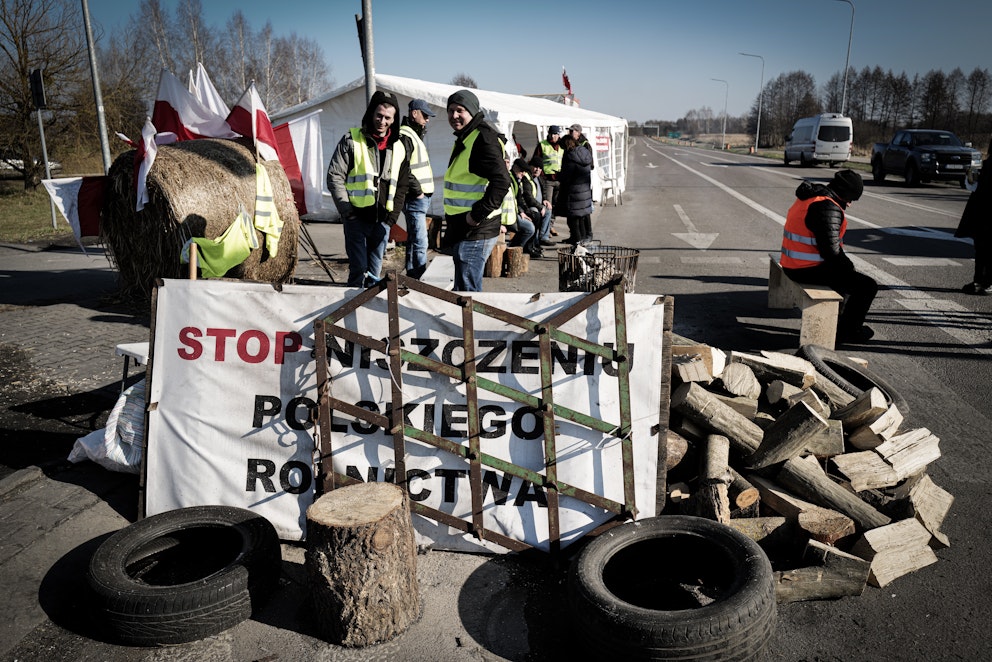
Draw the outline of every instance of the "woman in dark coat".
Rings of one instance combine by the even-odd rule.
[[[971,193],[967,202],[958,227],[955,236],[973,238],[975,255],[974,280],[962,288],[962,291],[969,294],[984,295],[992,294],[992,180],[992,146],[991,144],[979,176],[976,190]]]
[[[574,245],[592,238],[591,217],[594,208],[591,183],[591,173],[593,165],[593,154],[588,144],[580,144],[570,135],[560,140],[565,152],[559,177],[560,187],[556,215],[566,217],[570,235],[566,243]]]

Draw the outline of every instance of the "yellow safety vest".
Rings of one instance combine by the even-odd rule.
[[[274,201],[274,196],[270,180],[266,170],[262,163],[256,163],[256,194],[255,213],[253,221],[254,227],[266,235],[266,247],[270,257],[275,257],[278,252],[279,241],[284,223],[280,217]]]
[[[469,169],[469,163],[474,143],[479,134],[479,129],[474,129],[463,141],[464,148],[447,168],[444,178],[444,198],[443,202],[445,214],[453,216],[469,212],[474,204],[484,197],[489,180],[474,174]],[[501,211],[498,207],[490,213],[487,218],[493,218],[500,215]]]
[[[501,207],[501,224],[505,226],[513,225],[517,222],[518,210],[516,197],[518,192],[518,181],[511,171],[511,184],[503,200]]]
[[[525,185],[529,186],[532,197],[536,200],[538,200],[539,188],[537,184],[533,179],[529,172],[524,172],[523,177]]]
[[[358,208],[370,207],[376,204],[377,178],[381,181],[378,171],[378,157],[370,148],[359,127],[350,129],[353,146],[354,164],[346,179],[345,187],[352,206]],[[393,212],[394,202],[398,182],[400,167],[405,157],[405,149],[401,141],[397,140],[391,147],[392,155],[387,159],[389,168],[387,187],[386,211]]]
[[[411,174],[417,179],[424,194],[431,195],[434,191],[434,181],[426,146],[420,137],[412,127],[405,124],[400,127],[400,133],[410,138],[413,145],[413,150],[410,156],[410,166]]]
[[[540,142],[542,151],[542,158],[543,170],[545,174],[557,174],[561,169],[564,150],[560,148],[556,150],[548,140],[544,140]]]

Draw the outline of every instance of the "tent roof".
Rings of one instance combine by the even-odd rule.
[[[541,127],[546,127],[555,124],[566,126],[578,122],[587,132],[589,127],[625,127],[627,123],[625,119],[573,106],[569,106],[545,99],[479,89],[473,89],[487,118],[500,124],[521,121]],[[421,98],[434,106],[445,109],[449,95],[464,87],[376,73],[375,78],[378,87],[409,98]],[[359,88],[363,88],[366,80],[362,77],[320,96],[273,114],[272,120],[295,114]]]

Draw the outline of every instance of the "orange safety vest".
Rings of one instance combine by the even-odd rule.
[[[809,206],[818,201],[828,200],[834,204],[838,203],[828,196],[816,196],[806,200],[797,200],[792,206],[788,212],[783,234],[780,263],[783,268],[805,268],[815,266],[822,263],[823,259],[817,249],[815,236],[806,225],[805,220]],[[842,244],[847,225],[846,216],[844,214],[839,235]]]

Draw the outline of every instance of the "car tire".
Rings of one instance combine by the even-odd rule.
[[[847,393],[856,396],[873,387],[877,388],[884,394],[888,405],[895,405],[897,410],[904,416],[908,415],[910,410],[907,401],[885,380],[871,371],[837,352],[817,345],[802,345],[797,355],[808,360],[821,375]]]
[[[802,167],[809,167],[811,164],[810,160],[807,159],[805,152],[800,152],[800,156],[799,160]]]
[[[699,662],[760,659],[773,632],[777,617],[773,575],[769,560],[757,543],[727,526],[699,517],[662,515],[615,527],[592,541],[572,560],[567,585],[578,650],[586,659],[658,660],[689,659]]]
[[[912,163],[907,163],[904,175],[905,183],[906,187],[917,187],[920,183],[920,177],[918,168]]]
[[[875,184],[881,184],[884,182],[886,175],[881,159],[875,159],[872,163],[872,179]]]
[[[789,160],[788,152],[784,150],[783,157],[784,165],[788,166],[790,164],[791,160],[790,158]]]
[[[274,591],[279,577],[281,554],[277,532],[267,519],[249,510],[225,506],[199,506],[170,511],[148,517],[117,532],[100,545],[91,558],[88,570],[88,581],[97,601],[97,616],[111,638],[128,645],[156,646],[186,643],[219,633],[251,617]]]

